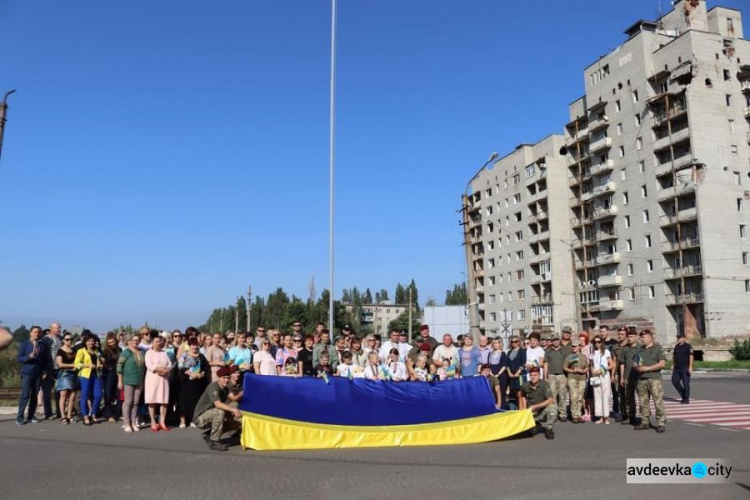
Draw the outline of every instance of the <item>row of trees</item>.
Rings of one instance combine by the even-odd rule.
[[[317,298],[314,292],[314,286],[311,285],[311,296],[305,300],[294,295],[290,297],[282,288],[278,288],[266,298],[256,296],[250,310],[250,331],[254,331],[261,324],[267,327],[276,327],[288,332],[295,321],[301,321],[304,331],[311,332],[319,321],[328,324],[329,291],[325,290]],[[342,290],[341,300],[334,300],[335,327],[337,331],[348,323],[358,333],[368,333],[369,325],[362,325],[360,314],[361,307],[389,300],[389,292],[384,288],[373,295],[369,287],[363,292],[356,288]],[[226,307],[214,309],[205,324],[199,328],[206,331],[224,331],[235,328],[236,323],[241,331],[247,328],[247,309],[246,300],[239,296],[236,302]],[[398,283],[395,289],[393,304],[408,305],[411,290],[412,316],[412,327],[418,327],[418,321],[421,315],[418,290],[414,279],[407,285]],[[392,323],[389,327],[408,330],[408,312]]]

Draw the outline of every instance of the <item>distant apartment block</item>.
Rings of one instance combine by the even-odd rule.
[[[388,329],[390,322],[396,319],[403,313],[408,311],[408,305],[397,305],[393,304],[389,301],[384,301],[376,304],[361,305],[359,312],[359,321],[362,328],[373,333],[383,335],[389,333]],[[352,313],[354,309],[354,305],[346,305],[345,308],[348,313]]]
[[[540,298],[550,285],[553,325],[565,322],[571,306],[581,328],[621,324],[653,327],[664,342],[682,330],[692,336],[717,336],[750,332],[750,240],[748,234],[750,203],[750,42],[743,39],[741,13],[721,6],[708,10],[702,0],[676,2],[673,10],[655,22],[641,20],[626,30],[626,42],[584,70],[585,95],[569,105],[570,121],[565,126],[561,156],[550,150],[545,158],[548,227],[535,218],[539,231],[546,226],[557,232],[544,241],[528,240],[528,250],[541,252],[546,240],[553,280],[545,281],[538,254],[525,263],[538,281],[530,283],[532,297]],[[503,202],[497,205],[487,186],[502,161],[501,170],[516,165],[531,147],[523,146],[472,181],[466,225],[471,245],[469,268],[475,287],[471,300],[479,306],[481,329],[497,329],[496,318],[506,309],[511,310],[513,329],[532,328],[535,317],[527,317],[516,301],[508,307],[507,272],[500,273],[498,256],[490,254],[486,245],[513,238],[531,215]],[[502,273],[505,301],[489,301],[489,280],[497,284]],[[567,293],[578,295],[578,304],[564,300]],[[509,263],[505,252],[502,265],[520,263],[513,254]],[[528,200],[531,193],[519,189],[520,200]],[[499,220],[502,234],[492,233]],[[560,141],[555,135],[530,149],[549,141]],[[570,272],[561,270],[566,258]],[[561,240],[570,241],[571,253]],[[564,197],[565,203],[550,203]],[[485,210],[495,202],[492,213]],[[523,161],[528,166],[539,161]]]

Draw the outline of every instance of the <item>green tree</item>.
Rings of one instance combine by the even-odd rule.
[[[30,336],[30,330],[24,325],[20,325],[12,334],[13,339],[16,343],[20,343],[29,340]]]
[[[375,302],[378,303],[389,300],[389,297],[388,292],[386,289],[382,289],[378,292],[376,292],[375,298]]]
[[[399,317],[394,320],[390,322],[388,327],[390,331],[394,329],[406,331],[409,332],[409,314],[408,310],[402,313]],[[419,323],[417,315],[412,314],[412,335],[419,331],[420,323]]]
[[[400,305],[407,304],[407,299],[406,290],[403,285],[399,282],[397,285],[395,292],[395,304]]]
[[[280,328],[283,324],[286,313],[286,309],[290,301],[288,295],[279,287],[276,291],[269,295],[264,312],[263,321],[267,328]]]
[[[341,299],[344,304],[351,304],[352,300],[351,296],[351,292],[348,289],[344,288],[342,292],[342,299]]]
[[[417,287],[414,279],[412,279],[406,290],[406,304],[410,303],[409,302],[409,290],[411,290],[411,302],[413,309],[415,315],[419,316],[420,314],[419,302],[418,293]]]
[[[283,324],[283,332],[292,332],[292,324],[297,321],[301,321],[303,328],[309,328],[308,322],[306,320],[306,316],[307,308],[305,303],[299,298],[293,296],[291,302],[286,306],[285,317]]]
[[[468,302],[468,296],[466,287],[466,283],[455,284],[452,290],[447,290],[446,293],[445,305],[466,305]]]
[[[373,303],[373,299],[371,291],[368,286],[362,298],[364,304],[368,304],[369,305]]]

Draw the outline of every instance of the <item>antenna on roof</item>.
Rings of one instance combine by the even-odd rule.
[[[658,16],[657,27],[659,30],[663,30],[663,20],[662,22],[663,12],[661,2],[660,0],[657,2],[658,6]]]

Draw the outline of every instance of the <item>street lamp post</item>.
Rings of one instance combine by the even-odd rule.
[[[0,156],[1,158],[5,126],[6,122],[6,115],[8,106],[7,103],[7,99],[11,94],[15,93],[15,90],[10,90],[4,95],[2,103],[0,103]]]
[[[329,330],[334,336],[335,328],[334,295],[334,171],[335,149],[335,52],[336,42],[337,0],[331,0],[331,41],[330,64],[330,120],[329,127],[329,284]]]
[[[465,191],[463,198],[463,213],[464,241],[467,270],[467,284],[470,331],[475,343],[478,343],[480,332],[478,304],[474,283],[475,281],[475,270],[473,265],[469,226],[470,222],[468,197],[471,184],[487,166],[499,156],[497,152],[493,152],[488,159],[478,170],[468,182]],[[474,307],[471,306],[473,302]]]

